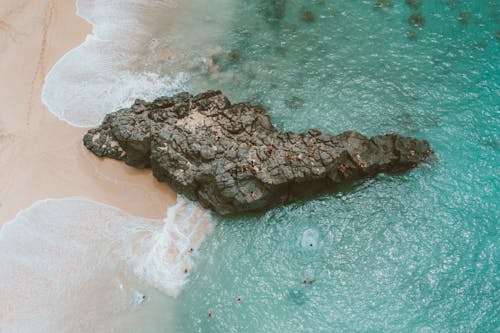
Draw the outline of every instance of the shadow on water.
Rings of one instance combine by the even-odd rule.
[[[296,288],[293,288],[289,290],[287,300],[290,302],[295,305],[304,305],[307,301],[308,303],[309,299],[306,294],[304,290]]]
[[[223,216],[213,213],[219,222],[224,224],[227,223],[231,224],[244,219],[252,219],[257,220],[269,211],[277,207],[290,206],[298,207],[303,205],[312,200],[322,201],[327,200],[332,197],[336,198],[340,198],[345,195],[352,194],[360,191],[364,191],[378,182],[388,181],[395,176],[398,182],[408,182],[412,180],[405,176],[412,172],[425,172],[424,169],[431,169],[436,167],[439,162],[437,156],[432,154],[426,161],[422,162],[421,166],[407,171],[402,171],[378,174],[372,177],[354,180],[353,181],[339,184],[334,184],[327,180],[307,183],[307,187],[302,183],[293,183],[289,185],[286,193],[280,195],[286,195],[286,201],[280,205],[261,211],[227,215]],[[307,242],[306,247],[316,248],[315,242],[311,243]]]

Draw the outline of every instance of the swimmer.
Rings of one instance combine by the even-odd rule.
[[[307,280],[307,279],[303,281],[303,284],[311,284],[316,280]]]
[[[236,299],[237,302],[241,302],[243,299],[243,297],[242,296],[238,296]]]
[[[212,318],[213,315],[212,312],[209,311],[208,314],[208,318]]]

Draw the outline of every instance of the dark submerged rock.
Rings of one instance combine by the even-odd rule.
[[[406,32],[406,36],[408,40],[412,41],[416,41],[418,39],[418,35],[417,31],[413,30],[409,30]]]
[[[374,8],[377,9],[391,8],[393,5],[392,0],[377,0],[374,5]]]
[[[295,96],[291,96],[289,99],[285,100],[285,105],[290,109],[295,110],[300,108],[304,106],[305,102],[302,98]]]
[[[470,20],[470,16],[471,16],[469,12],[463,11],[458,14],[458,20],[462,25],[466,25],[468,24]]]
[[[425,24],[425,20],[424,16],[420,13],[412,13],[408,18],[408,24],[412,26],[423,27]]]
[[[170,97],[161,97],[151,102],[137,100],[131,108],[123,109],[107,115],[101,126],[88,131],[83,140],[86,147],[97,155],[122,160],[129,165],[140,168],[151,167],[156,178],[192,200],[197,201],[221,214],[237,213],[262,210],[291,201],[316,191],[331,189],[336,185],[375,175],[381,172],[397,172],[413,168],[431,153],[428,142],[393,134],[376,136],[368,138],[356,132],[349,131],[336,136],[324,134],[319,129],[312,129],[305,133],[279,132],[271,123],[267,112],[262,108],[246,103],[233,104],[219,91],[209,91],[195,96],[183,93]]]
[[[405,2],[408,7],[414,10],[415,10],[419,9],[422,5],[422,0],[406,0]]]
[[[234,49],[230,51],[229,51],[227,55],[229,60],[236,62],[237,62],[243,59],[243,54],[238,50]]]
[[[260,11],[264,18],[268,23],[275,24],[281,21],[285,17],[286,7],[286,0],[261,0]]]
[[[210,71],[222,72],[226,70],[232,66],[241,62],[244,60],[244,54],[238,50],[234,49],[227,52],[219,52],[214,54],[210,56],[209,61]]]
[[[311,23],[315,21],[315,17],[313,12],[308,10],[309,11],[305,11],[302,16],[302,20],[308,23]]]

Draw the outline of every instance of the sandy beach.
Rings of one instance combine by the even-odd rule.
[[[167,186],[156,181],[148,170],[136,170],[118,161],[99,159],[87,151],[80,141],[86,129],[73,127],[58,119],[47,111],[40,98],[45,76],[54,64],[68,51],[83,42],[86,35],[91,33],[93,27],[76,15],[75,1],[59,0],[3,0],[0,6],[0,98],[3,103],[0,115],[0,226],[15,217],[16,213],[42,199],[81,196],[120,208],[131,214],[151,218],[159,218],[164,216],[167,206],[175,203],[176,194]]]

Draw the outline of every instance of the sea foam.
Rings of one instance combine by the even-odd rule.
[[[41,99],[53,114],[75,126],[90,126],[99,123],[105,114],[117,109],[131,104],[135,98],[149,99],[161,95],[170,94],[181,89],[184,78],[182,72],[173,77],[164,76],[145,70],[144,66],[137,64],[146,48],[145,44],[151,39],[151,33],[145,23],[141,21],[139,14],[150,15],[152,13],[136,10],[141,1],[122,1],[118,4],[114,2],[99,0],[81,0],[77,2],[79,15],[93,25],[93,31],[80,46],[67,53],[51,70],[46,77]],[[166,12],[176,6],[175,2],[163,1],[153,1],[148,7],[156,6],[155,12]]]
[[[80,46],[70,51],[55,64],[46,77],[42,93],[42,99],[48,110],[59,118],[75,126],[86,127],[95,126],[101,122],[105,114],[130,105],[136,98],[151,100],[159,96],[170,95],[187,89],[186,83],[188,76],[183,70],[191,66],[194,55],[211,53],[205,49],[213,48],[214,36],[218,36],[230,17],[231,0],[216,0],[208,9],[204,0],[188,0],[184,1],[164,0],[153,1],[145,0],[125,0],[121,1],[95,0],[77,0],[77,14],[93,25],[93,31]]]
[[[142,256],[136,257],[134,268],[136,275],[143,279],[151,285],[172,296],[177,296],[186,282],[186,277],[193,267],[189,254],[199,247],[204,238],[204,235],[212,230],[212,224],[207,210],[201,208],[197,205],[179,196],[177,204],[169,209],[161,231],[154,233],[149,240],[148,249]]]
[[[155,332],[159,324],[167,325],[168,314],[159,315],[158,311],[164,312],[171,305],[163,293],[172,296],[178,295],[185,283],[193,264],[191,258],[212,225],[207,211],[181,198],[176,205],[169,208],[165,220],[154,220],[131,216],[120,210],[106,205],[80,198],[39,201],[29,208],[20,212],[15,219],[5,225],[0,234],[0,314],[0,332],[117,332],[134,331],[133,327],[139,327],[141,332]],[[162,318],[150,327],[144,325],[144,318],[158,316]],[[169,313],[172,317],[175,310],[170,309]]]

